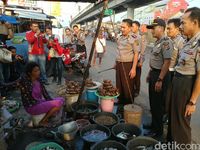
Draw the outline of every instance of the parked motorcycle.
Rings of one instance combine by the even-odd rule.
[[[85,60],[86,62],[85,55],[86,55],[85,52],[77,52],[73,47],[73,45],[67,45],[63,46],[65,47],[63,51],[62,57],[64,64],[65,67],[71,69],[76,72],[79,73],[81,73],[83,75],[85,68]]]

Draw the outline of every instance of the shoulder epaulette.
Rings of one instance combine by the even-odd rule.
[[[170,40],[170,38],[168,37],[164,37],[164,40]]]
[[[133,38],[137,38],[137,35],[133,34],[131,35]]]

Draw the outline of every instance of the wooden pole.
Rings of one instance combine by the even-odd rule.
[[[78,104],[83,101],[81,99],[81,98],[85,85],[85,80],[88,78],[89,74],[89,70],[91,66],[91,63],[95,47],[95,45],[100,29],[103,17],[104,17],[104,12],[107,6],[108,2],[108,0],[104,0],[104,4],[103,7],[99,20],[96,33],[95,34],[95,35],[92,45],[89,57],[88,63],[86,67],[83,75],[83,79],[80,92],[79,91]]]

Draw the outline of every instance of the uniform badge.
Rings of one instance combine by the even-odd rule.
[[[163,49],[165,50],[169,50],[170,46],[169,48],[169,42],[164,42],[162,46]]]
[[[138,37],[134,34],[130,36],[134,37],[132,38],[136,38]]]

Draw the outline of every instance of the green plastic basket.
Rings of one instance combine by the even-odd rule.
[[[28,150],[41,150],[48,146],[49,147],[54,148],[56,150],[64,150],[61,146],[56,143],[52,142],[48,142],[48,143],[39,144],[35,146],[34,146]]]
[[[96,92],[95,91],[95,95],[99,97],[99,98],[106,99],[112,99],[116,98],[121,94],[119,94],[115,96],[102,96],[98,94],[100,93]]]

